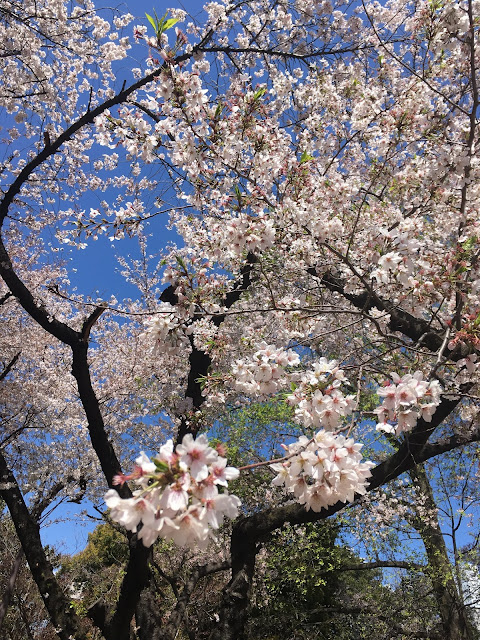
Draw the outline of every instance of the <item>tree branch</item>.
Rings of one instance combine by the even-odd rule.
[[[193,409],[199,409],[205,400],[202,390],[201,381],[207,374],[212,362],[209,354],[197,348],[194,343],[193,335],[188,335],[191,346],[191,352],[189,356],[189,370],[185,398],[191,398]],[[254,266],[258,261],[257,257],[250,251],[240,271],[240,278],[234,282],[232,289],[227,293],[221,303],[224,308],[229,309],[238,301],[243,293],[248,290],[252,283]],[[180,443],[186,434],[196,432],[187,418],[183,415],[177,436],[177,443]],[[171,285],[161,293],[160,300],[169,303],[173,306],[178,303],[178,297],[175,293],[175,288]],[[218,328],[225,319],[226,314],[221,313],[212,316],[212,323]],[[196,320],[195,315],[192,324]]]
[[[9,606],[13,593],[18,573],[20,569],[24,556],[23,548],[20,547],[13,564],[5,590],[0,605],[0,631],[1,629],[5,615]],[[37,523],[43,512],[65,486],[64,482],[58,482],[51,488],[43,499],[34,504],[30,511],[30,513]]]
[[[439,351],[442,347],[444,335],[432,328],[431,323],[421,318],[416,317],[380,297],[372,289],[356,294],[345,291],[343,280],[328,272],[322,276],[318,276],[314,268],[309,268],[306,272],[320,279],[320,283],[332,292],[337,293],[347,300],[357,309],[367,312],[374,307],[391,315],[389,325],[391,331],[399,331],[414,342],[419,342],[433,352]],[[445,349],[446,356],[452,361],[457,361],[469,355],[472,351],[468,344],[459,342],[453,350]]]
[[[0,374],[0,381],[3,381],[9,373],[16,363],[21,354],[21,350],[15,354],[15,355],[11,360],[6,366]]]
[[[243,640],[244,630],[258,544],[272,532],[287,523],[296,525],[323,520],[345,508],[347,504],[342,501],[318,512],[308,511],[300,504],[289,504],[279,507],[272,507],[238,519],[234,524],[231,541],[232,577],[224,592],[222,601],[219,626],[211,636],[211,640]],[[436,428],[449,416],[461,401],[460,397],[450,400],[444,398],[429,423],[420,418],[411,433],[406,434],[397,451],[386,460],[374,468],[367,488],[368,493],[396,478],[427,459],[427,441]]]
[[[425,565],[413,562],[391,560],[391,561],[362,562],[350,565],[344,565],[337,567],[317,571],[318,574],[327,574],[335,572],[353,571],[372,570],[380,568],[396,568],[408,570],[416,569],[415,570],[425,571],[427,567]]]
[[[90,315],[83,324],[81,332],[82,340],[87,343],[88,341],[91,330],[97,321],[100,317],[107,309],[107,303],[102,303],[100,306],[96,307]]]
[[[4,619],[11,601],[17,577],[24,557],[23,548],[20,548],[16,555],[14,562],[10,571],[10,574],[2,598],[0,605],[0,632],[2,627]]]

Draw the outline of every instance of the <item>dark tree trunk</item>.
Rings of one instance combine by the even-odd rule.
[[[232,578],[224,590],[220,612],[220,619],[216,628],[210,636],[210,640],[245,640],[245,627],[248,617],[248,611],[250,599],[250,594],[254,573],[256,556],[258,549],[254,537],[247,534],[240,521],[234,528],[232,533],[231,546]]]

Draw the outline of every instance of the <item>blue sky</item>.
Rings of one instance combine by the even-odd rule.
[[[71,279],[72,285],[77,287],[79,292],[94,298],[109,299],[112,294],[118,299],[135,296],[137,292],[133,287],[129,287],[120,273],[117,256],[136,255],[138,244],[136,239],[126,238],[112,243],[106,236],[99,236],[98,240],[90,242],[87,248],[78,250],[62,247],[62,252],[65,258],[70,260]],[[170,0],[168,4],[156,3],[152,0],[127,0],[115,6],[117,10],[129,12],[137,18],[135,24],[148,24],[144,14],[163,16],[168,8],[181,8],[194,17],[201,14],[203,2],[196,2],[192,0],[177,2]],[[144,231],[155,234],[150,244],[153,251],[157,251],[170,242],[178,239],[173,232],[166,229],[167,215],[163,218],[155,218],[154,223]],[[127,61],[122,61],[118,66],[118,83],[120,87],[125,79],[127,84],[132,80],[129,69],[138,66],[136,58],[146,52],[145,48],[135,47]],[[87,194],[81,204],[81,208],[87,210],[98,207],[98,198],[89,198]],[[100,7],[106,7],[104,18],[111,17],[111,3],[107,0],[98,0],[96,4]],[[133,23],[127,29],[126,34],[131,35]]]

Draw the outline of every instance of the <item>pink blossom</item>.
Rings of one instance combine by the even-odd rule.
[[[200,434],[195,440],[191,434],[187,434],[184,438],[182,444],[177,445],[176,451],[180,457],[180,462],[188,468],[194,480],[198,482],[205,479],[208,475],[208,465],[217,460],[218,456],[215,451],[209,448],[208,444],[208,440],[204,434]]]

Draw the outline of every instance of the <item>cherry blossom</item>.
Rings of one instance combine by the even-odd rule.
[[[298,381],[294,392],[287,397],[287,401],[295,407],[295,415],[300,422],[308,427],[322,427],[333,432],[339,425],[342,418],[350,414],[355,405],[355,395],[345,396],[340,387],[345,378],[343,370],[338,367],[337,360],[329,361],[323,357],[313,365],[313,369],[305,371],[302,375],[297,376]]]
[[[239,474],[238,469],[226,466],[228,461],[209,445],[207,437],[202,433],[195,439],[188,433],[174,449],[172,440],[161,446],[159,454],[151,460],[143,453],[137,458],[134,471],[128,475],[118,475],[115,480],[119,485],[131,479],[142,487],[134,491],[132,498],[122,499],[114,488],[105,493],[105,502],[110,511],[110,517],[131,532],[137,532],[140,524],[139,537],[146,547],[152,545],[159,536],[172,540],[180,546],[191,545],[205,546],[212,535],[211,531],[219,528],[225,518],[234,519],[238,514],[241,500],[227,491],[228,481],[236,479]]]
[[[259,345],[260,348],[254,353],[251,361],[243,360],[239,360],[235,362],[232,368],[233,386],[237,389],[246,391],[247,393],[258,394],[271,394],[275,392],[285,385],[289,378],[286,368],[298,364],[300,360],[298,354],[291,350],[286,351],[264,343]]]
[[[236,519],[241,504],[227,489],[239,472],[197,432],[254,403],[280,404],[298,440],[287,447],[285,459],[271,464],[289,499],[281,508],[269,492],[270,519],[258,503],[232,524],[232,577],[222,611],[228,610],[233,588],[239,612],[224,621],[244,620],[257,549],[276,527],[323,517],[424,459],[478,440],[480,317],[478,88],[479,2],[398,1],[328,2],[209,1],[201,25],[180,10],[168,11],[164,19],[131,26],[132,16],[58,0],[0,1],[2,144],[0,223],[1,395],[1,446],[10,488],[37,497],[58,478],[66,495],[97,501],[111,487],[105,498],[112,517],[150,547],[160,536],[181,545],[205,547],[225,520]],[[122,275],[139,293],[126,300],[99,300],[91,289],[79,292],[68,264],[70,249],[90,247],[103,234],[118,253]],[[49,570],[36,527],[30,527],[36,545],[23,544],[40,587]],[[100,629],[105,637],[126,640],[137,600]],[[134,566],[147,582],[148,562],[134,535],[124,587]],[[131,449],[150,451],[166,440],[155,459],[140,455],[131,474],[121,474],[122,461],[132,459]],[[376,437],[377,470],[370,476],[372,462],[361,462],[361,443]],[[397,436],[398,452],[392,453],[370,422],[373,413],[379,430]],[[138,238],[140,255],[127,259],[121,239]],[[179,238],[160,248],[165,222]],[[81,635],[57,619],[62,639]],[[16,528],[21,536],[31,521],[27,512]],[[263,440],[259,438],[251,455],[263,459]],[[61,609],[71,615],[70,602],[57,597]],[[14,507],[22,501],[2,489]]]
[[[379,419],[377,430],[396,434],[413,429],[420,417],[427,422],[431,422],[437,406],[441,403],[441,385],[437,380],[427,381],[423,379],[423,374],[417,371],[413,374],[407,374],[402,377],[392,373],[393,384],[389,383],[385,386],[378,389],[377,394],[384,399],[381,406],[374,410]],[[391,422],[397,423],[395,427]]]
[[[362,462],[360,451],[363,445],[341,435],[333,435],[321,429],[310,440],[304,436],[286,448],[289,453],[285,462],[272,464],[271,467],[277,474],[272,484],[285,487],[288,492],[293,494],[300,504],[304,505],[307,510],[311,509],[316,512],[338,502],[353,502],[355,495],[362,495],[366,493],[369,478],[371,474],[370,470],[375,464],[371,462]]]

